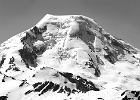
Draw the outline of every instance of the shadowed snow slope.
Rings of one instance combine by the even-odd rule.
[[[63,15],[59,16],[47,14],[41,21],[31,28],[12,37],[3,43],[1,44],[0,51],[0,100],[51,100],[55,99],[64,100],[125,100],[128,98],[133,98],[136,100],[140,99],[140,50],[139,50],[121,39],[115,37],[106,32],[105,30],[92,19],[82,15]]]

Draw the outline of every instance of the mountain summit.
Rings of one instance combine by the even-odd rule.
[[[108,33],[94,20],[88,17],[81,15],[60,15],[62,16],[48,14],[34,26],[29,29],[14,36],[9,39],[0,45],[0,100],[53,100],[57,99],[62,100],[125,100],[128,98],[133,98],[136,100],[140,99],[140,50],[134,47],[130,44],[121,39],[115,37]]]

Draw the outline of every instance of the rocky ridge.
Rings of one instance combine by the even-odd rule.
[[[94,20],[88,17],[81,15],[60,15],[62,16],[48,14],[34,26],[29,29],[14,36],[9,39],[1,44],[0,51],[0,100],[44,100],[48,99],[73,100],[126,100],[126,98],[133,98],[137,100],[140,98],[140,50],[134,47],[130,44],[108,33]]]

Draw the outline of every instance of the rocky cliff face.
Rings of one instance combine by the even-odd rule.
[[[41,21],[31,28],[12,37],[3,43],[1,44],[0,51],[0,100],[51,100],[55,99],[64,100],[125,100],[130,98],[134,98],[136,100],[140,99],[140,50],[134,47],[128,43],[122,40],[115,37],[108,33],[99,25],[92,19],[82,15],[64,15],[60,16],[52,15],[47,14]]]

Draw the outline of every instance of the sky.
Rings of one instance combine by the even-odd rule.
[[[92,18],[103,28],[109,33],[112,35],[124,40],[125,41],[129,43],[135,47],[140,49],[140,18],[140,0],[0,0],[0,44],[8,39],[13,36],[32,27],[40,21],[46,14],[61,15],[83,15]]]

